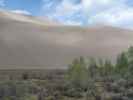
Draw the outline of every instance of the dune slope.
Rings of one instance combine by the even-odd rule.
[[[91,27],[85,27],[85,28],[77,26],[70,26],[58,25],[50,23],[43,21],[41,23],[40,19],[38,24],[38,19],[34,18],[29,18],[28,20],[27,16],[14,14],[5,14],[2,12],[0,12],[0,68],[64,68],[76,57],[83,56],[103,58],[110,58],[113,60],[115,59],[117,54],[126,49],[131,45],[133,45],[133,31],[109,26],[96,25]],[[17,15],[17,20],[16,17],[12,17]]]

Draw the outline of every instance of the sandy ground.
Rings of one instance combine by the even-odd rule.
[[[117,57],[115,56],[121,52],[121,51],[126,50],[129,46],[133,45],[133,31],[114,27],[101,25],[97,25],[90,27],[69,26],[59,25],[52,25],[44,21],[41,24],[35,21],[34,22],[35,18],[30,19],[30,21],[25,20],[25,16],[19,15],[20,17],[16,20],[14,16],[18,16],[13,14],[7,16],[7,15],[0,12],[0,64],[1,68],[21,68],[19,67],[26,68],[63,68],[67,66],[74,58],[81,56],[91,57],[106,58],[112,59],[112,61]]]

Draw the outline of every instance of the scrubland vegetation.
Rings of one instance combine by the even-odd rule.
[[[113,63],[109,60],[98,59],[81,57],[78,58],[73,60],[71,64],[68,65],[68,70],[56,70],[46,71],[42,70],[34,71],[29,70],[29,71],[25,70],[21,71],[15,70],[17,71],[11,71],[1,70],[0,73],[0,100],[133,100],[133,47],[130,47],[127,51],[123,52],[120,54],[118,56],[115,64]]]

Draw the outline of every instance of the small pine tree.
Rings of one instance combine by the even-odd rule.
[[[122,76],[126,74],[128,70],[128,61],[127,56],[125,52],[121,53],[117,58],[116,65],[116,72],[122,75]]]
[[[114,70],[113,67],[113,66],[110,60],[105,60],[104,67],[104,72],[105,76],[107,76],[112,75]]]
[[[128,50],[127,54],[128,56],[128,63],[129,65],[128,64],[129,70],[129,72],[132,76],[133,74],[133,47],[130,47]]]
[[[74,85],[74,87],[83,88],[85,88],[87,84],[87,78],[88,74],[87,76],[87,70],[84,58],[82,57],[79,58],[81,59],[76,59],[72,62],[73,63],[69,65],[68,76],[68,78],[72,85]]]
[[[96,78],[96,77],[98,73],[98,67],[95,59],[93,58],[92,57],[89,61],[88,73],[90,78]]]

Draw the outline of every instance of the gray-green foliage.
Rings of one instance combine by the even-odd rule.
[[[128,60],[127,56],[125,52],[124,52],[119,55],[118,56],[116,66],[116,72],[121,74],[123,77],[128,70]]]
[[[133,47],[130,47],[127,52],[128,60],[128,67],[131,74],[133,75]]]
[[[118,54],[116,66],[115,70],[116,68],[116,73],[118,73],[122,75],[123,76],[127,76],[132,77],[133,75],[133,47],[130,47],[126,52],[122,52],[119,56]]]
[[[112,64],[110,60],[105,60],[104,68],[105,70],[105,75],[109,76],[113,74],[114,69]]]
[[[80,84],[83,83],[87,83],[86,88],[87,89],[86,94],[86,100],[90,100],[91,95],[93,99],[96,100],[98,99],[101,94],[102,96],[102,92],[100,93],[98,92],[99,88],[98,89],[97,85],[100,85],[98,81],[103,81],[103,84],[105,84],[106,88],[103,86],[102,90],[106,91],[107,92],[111,91],[114,95],[116,95],[115,92],[120,92],[124,94],[127,90],[129,87],[129,85],[127,89],[126,85],[132,80],[133,76],[133,47],[131,47],[125,52],[123,52],[118,55],[116,62],[116,64],[112,64],[110,60],[104,60],[100,59],[98,63],[95,59],[92,58],[88,60],[89,63],[85,63],[85,59],[84,58],[76,59],[73,62],[69,67],[68,75],[69,77],[69,82],[70,80],[72,84],[75,85],[82,87],[84,86]],[[119,86],[119,83],[117,86],[113,84],[116,84],[117,80],[119,80],[121,79],[125,80],[126,84],[124,88],[124,86]],[[105,82],[106,83],[107,81],[108,85],[106,86]],[[126,98],[129,98],[129,96],[126,96]],[[119,98],[123,98],[125,97],[121,97]],[[107,87],[107,91],[106,89]],[[127,91],[126,93],[128,93]]]
[[[40,78],[41,76],[34,78],[37,80],[32,80],[27,73],[22,74],[22,80],[16,80],[0,81],[0,100],[45,100],[43,99],[50,100],[63,100],[58,98],[66,97],[79,98],[86,97],[86,100],[97,100],[133,100],[133,80],[132,82],[133,74],[133,47],[131,47],[125,52],[123,52],[117,57],[116,64],[112,64],[110,60],[105,60],[101,59],[97,61],[96,59],[92,58],[88,60],[83,57],[78,58],[73,61],[69,66],[69,68],[67,74],[67,80],[68,81],[64,80],[64,77],[60,79],[51,78],[49,77],[44,80],[40,80],[43,78]],[[124,98],[131,98],[129,99],[122,99]],[[107,99],[108,96],[111,99]],[[105,99],[100,99],[102,98],[107,98]],[[107,97],[105,96],[104,95],[107,95]],[[103,95],[104,92],[105,94]]]
[[[98,66],[96,60],[94,58],[90,58],[92,59],[89,59],[88,68],[88,72],[89,78],[96,78],[98,74]]]
[[[78,58],[80,59],[76,59],[72,62],[73,63],[69,65],[68,78],[72,85],[76,86],[74,87],[78,87],[85,88],[86,87],[88,75],[86,74],[88,74],[87,71],[87,67],[85,61],[83,57]]]
[[[35,87],[33,83],[26,81],[21,82],[23,81],[2,81],[4,82],[0,82],[0,98],[2,98],[6,100],[20,100],[24,97],[30,95],[28,94],[32,94],[34,90],[32,89],[36,89],[32,87]]]

